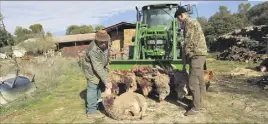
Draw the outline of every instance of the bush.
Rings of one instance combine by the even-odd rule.
[[[52,37],[47,37],[43,38],[39,37],[37,38],[36,39],[36,40],[32,42],[24,42],[19,44],[19,46],[25,48],[25,49],[27,52],[27,54],[35,55],[39,55],[44,53],[48,51],[50,49],[55,49],[56,47],[55,41],[54,41]]]
[[[4,46],[6,47],[1,47],[0,49],[0,53],[7,53],[11,52],[11,51],[9,46]]]

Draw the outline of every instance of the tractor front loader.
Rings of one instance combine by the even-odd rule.
[[[166,4],[156,4],[143,6],[141,10],[136,7],[137,12],[136,33],[133,39],[134,45],[134,49],[133,54],[131,59],[125,60],[112,60],[110,64],[110,69],[129,69],[136,65],[150,65],[154,66],[157,65],[163,68],[167,69],[171,68],[175,66],[176,68],[181,69],[183,65],[181,55],[181,41],[183,41],[182,36],[180,29],[180,23],[178,23],[177,19],[173,17],[179,5],[179,4],[168,3]],[[188,5],[186,7],[190,14],[192,13],[192,6]]]

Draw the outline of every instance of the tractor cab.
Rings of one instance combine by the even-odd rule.
[[[165,29],[169,29],[172,25],[172,23],[173,17],[177,9],[178,4],[162,4],[158,5],[149,5],[142,7],[142,12],[141,12],[143,17],[142,20],[142,24],[144,24],[148,26],[149,28],[152,27],[164,27]]]
[[[141,59],[145,60],[158,59],[166,60],[174,58],[178,58],[176,57],[176,53],[172,53],[172,49],[176,49],[176,42],[172,42],[176,40],[177,36],[174,36],[174,33],[177,32],[178,26],[177,20],[173,17],[177,9],[178,5],[179,4],[157,4],[155,5],[149,5],[143,6],[141,10],[139,11],[136,7],[137,11],[137,23],[136,30],[139,34],[134,38],[138,40],[134,42],[136,43],[134,51],[134,59]]]

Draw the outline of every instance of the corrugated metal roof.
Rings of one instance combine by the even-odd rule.
[[[136,26],[136,24],[125,22],[120,22],[120,23],[107,27],[102,30],[106,30],[108,32],[116,28],[117,27],[124,26],[122,25],[128,26],[132,26],[134,29]]]
[[[86,33],[88,34],[83,34],[69,35],[61,36],[53,37],[57,44],[58,43],[63,43],[68,42],[81,41],[94,40],[95,38],[95,34],[97,33]]]

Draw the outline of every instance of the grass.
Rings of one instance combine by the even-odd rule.
[[[217,91],[208,92],[206,104],[208,107],[208,111],[192,117],[191,116],[187,117],[183,116],[184,110],[177,106],[176,102],[166,102],[158,103],[148,97],[147,99],[149,103],[155,111],[149,111],[147,117],[140,121],[117,121],[107,117],[100,120],[95,120],[95,123],[162,123],[160,122],[171,123],[175,122],[178,123],[238,123],[265,123],[268,119],[266,115],[268,115],[267,108],[268,110],[268,93],[257,87],[247,85],[246,81],[250,78],[255,78],[251,75],[228,76],[236,68],[252,68],[259,64],[257,63],[246,63],[223,61],[208,59],[208,68],[211,68],[216,73],[216,77],[213,80],[212,87],[220,89]],[[36,83],[38,87],[37,92],[32,97],[24,98],[1,108],[1,112],[0,119],[2,123],[85,123],[89,123],[85,116],[85,102],[81,96],[82,91],[86,88],[86,82],[81,70],[74,59],[60,58],[52,58],[45,61],[37,60],[33,60],[29,62],[24,61],[20,61],[20,65],[23,65],[22,70],[36,74]],[[255,74],[254,70],[250,70]],[[2,64],[5,61],[1,61]]]
[[[22,98],[8,105],[1,108],[1,118],[4,116],[9,114],[21,108],[27,109],[35,106],[39,106],[39,107],[48,103],[52,99],[56,98],[57,97],[55,93],[64,84],[68,82],[68,81],[72,81],[78,77],[83,77],[79,67],[76,64],[76,60],[70,59],[72,60],[67,60],[63,58],[56,58],[58,57],[48,60],[51,62],[46,61],[42,62],[37,59],[38,60],[32,60],[31,62],[27,61],[20,61],[21,72],[26,72],[31,75],[35,74],[36,76],[36,84],[38,88],[34,94],[32,94],[32,96],[28,98]],[[1,72],[7,73],[6,69],[7,70],[11,70],[12,66],[8,69],[6,65],[5,67],[7,68],[2,68]],[[69,92],[63,90],[62,93],[67,93]],[[49,109],[44,109],[45,112],[50,110]]]
[[[207,60],[207,66],[208,68],[212,68],[215,72],[220,72],[218,73],[225,74],[230,73],[233,69],[238,68],[251,68],[249,67],[253,68],[259,65],[259,63],[248,63],[242,62],[226,61],[220,61],[212,59],[208,59],[210,60]]]

